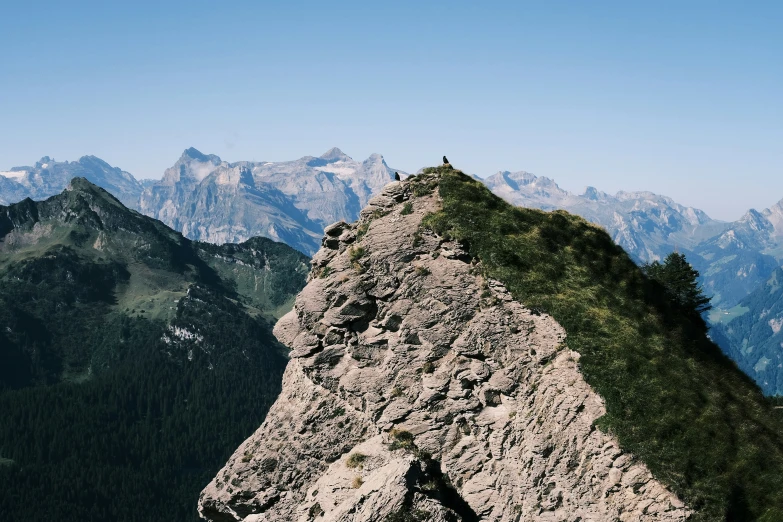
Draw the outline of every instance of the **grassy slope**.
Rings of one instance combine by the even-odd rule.
[[[607,414],[597,422],[600,428],[617,436],[622,446],[642,459],[658,479],[667,484],[697,512],[695,520],[783,520],[783,421],[757,387],[706,338],[704,325],[686,321],[603,230],[568,212],[547,212],[510,206],[478,182],[451,168],[426,169],[425,174],[440,173],[439,190],[444,202],[442,212],[429,216],[424,224],[438,233],[464,242],[489,276],[503,282],[521,303],[549,312],[568,331],[567,345],[582,355],[580,363],[586,379],[606,401]],[[424,175],[413,183],[424,184]]]

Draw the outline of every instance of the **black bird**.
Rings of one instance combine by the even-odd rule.
[[[449,162],[446,156],[444,154],[443,159],[443,163],[445,164],[449,164]]]
[[[395,172],[394,178],[396,181],[400,181],[401,179],[401,178],[398,172]]]

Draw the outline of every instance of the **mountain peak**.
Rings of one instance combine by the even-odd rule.
[[[767,216],[774,214],[779,215],[783,214],[783,198],[776,203],[768,209],[767,209],[762,213]]]
[[[341,161],[349,161],[353,159],[342,151],[342,150],[336,147],[333,147],[320,156],[320,160],[321,159],[332,162]]]
[[[739,223],[743,223],[758,224],[766,221],[765,216],[760,212],[755,209],[751,208],[739,219]]]
[[[384,158],[381,154],[376,153],[372,153],[363,163],[369,165],[375,164],[379,164],[386,165]]]
[[[181,158],[182,160],[189,159],[194,159],[203,162],[209,161],[212,155],[208,156],[202,153],[194,147],[189,148],[184,150]]]
[[[431,520],[483,520],[537,519],[540,499],[549,494],[551,482],[559,485],[559,500],[597,520],[613,519],[619,502],[630,513],[660,497],[660,504],[680,506],[659,520],[684,520],[689,511],[639,463],[632,471],[615,471],[618,493],[606,496],[604,484],[578,472],[560,472],[553,462],[579,462],[583,455],[604,452],[614,457],[590,462],[591,474],[607,477],[620,444],[610,434],[596,430],[594,420],[602,415],[600,397],[583,381],[572,346],[564,347],[565,331],[551,316],[524,307],[500,282],[478,275],[473,248],[483,241],[496,245],[491,234],[466,245],[430,229],[420,233],[425,215],[451,221],[490,197],[476,181],[442,168],[426,170],[411,180],[388,184],[367,206],[356,224],[338,222],[326,228],[321,250],[312,258],[313,274],[291,311],[276,324],[275,335],[292,350],[280,397],[261,427],[245,442],[200,497],[201,517],[215,522],[229,520],[224,514],[252,498],[280,498],[264,509],[263,516],[270,521],[296,520],[299,513],[315,513],[327,520],[373,521],[399,519],[406,513],[427,510]],[[566,423],[551,405],[555,396],[578,397],[583,407],[571,409]],[[463,222],[469,230],[499,216],[473,214]],[[559,234],[539,238],[542,265]],[[549,447],[545,457],[523,464],[515,455],[531,455],[541,447]],[[471,494],[500,479],[508,484],[489,495]],[[521,446],[494,445],[491,454],[484,449],[501,435]],[[441,200],[440,192],[464,189],[457,197],[459,204]],[[558,215],[550,231],[562,226],[576,232],[569,218]],[[318,423],[318,428],[294,439],[302,423]],[[272,441],[287,440],[284,461]],[[537,428],[530,430],[527,419],[540,418]],[[435,493],[428,497],[416,493],[424,486]],[[292,487],[285,477],[296,472],[297,484]],[[463,456],[481,453],[483,458],[467,461]],[[503,204],[495,198],[488,206],[495,210]],[[328,331],[336,342],[315,333]],[[500,257],[518,259],[507,249]],[[608,236],[603,244],[615,255]],[[567,440],[570,444],[554,445],[552,440]],[[436,415],[448,410],[445,421]],[[508,240],[506,230],[496,236]],[[643,480],[645,489],[633,488]],[[540,220],[544,213],[530,212]]]
[[[73,177],[69,182],[67,186],[66,190],[71,191],[88,191],[99,188],[84,177]]]
[[[109,169],[114,169],[119,170],[119,169],[110,165],[105,161],[93,155],[86,155],[79,158],[78,163],[85,166],[96,165],[102,168]]]
[[[514,193],[523,194],[527,197],[559,198],[568,194],[568,192],[560,188],[552,179],[542,176],[537,176],[531,173],[524,171],[511,172],[509,171],[500,171],[485,179],[485,184],[493,190],[497,189],[505,192],[505,194]]]
[[[606,195],[606,193],[600,191],[594,187],[590,186],[587,186],[581,196],[586,199],[594,201],[598,201],[604,199]]]
[[[742,216],[740,220],[743,221],[755,220],[762,219],[762,215],[760,212],[753,208],[751,208]]]
[[[768,232],[773,230],[774,228],[773,224],[768,220],[764,214],[754,209],[750,209],[740,218],[739,223],[747,226],[752,230],[757,232],[764,231]]]
[[[90,202],[90,207],[84,207],[81,203],[72,208],[78,213],[87,212],[88,208],[92,213],[96,213],[96,208],[100,207],[105,210],[110,208],[121,209],[123,213],[130,212],[117,198],[106,190],[83,177],[75,177],[71,179],[63,192],[53,198],[64,198],[70,208],[79,198],[74,199],[66,196],[67,194],[80,195],[86,200]]]

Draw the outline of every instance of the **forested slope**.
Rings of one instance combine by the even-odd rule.
[[[0,419],[0,520],[104,521],[196,520],[195,506],[198,493],[234,448],[260,422],[279,391],[286,355],[271,333],[272,323],[304,284],[308,259],[287,246],[256,238],[240,245],[206,245],[188,240],[158,222],[127,209],[105,191],[77,178],[66,192],[42,202],[25,201],[0,210]]]

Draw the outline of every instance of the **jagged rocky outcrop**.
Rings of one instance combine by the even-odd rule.
[[[549,520],[685,520],[691,512],[610,435],[595,428],[594,421],[605,413],[603,402],[584,380],[578,368],[579,355],[565,347],[565,331],[550,317],[520,305],[499,282],[483,279],[477,263],[458,246],[420,228],[421,219],[439,207],[438,195],[413,190],[409,182],[393,182],[369,202],[357,224],[338,223],[327,228],[322,247],[313,260],[309,283],[297,298],[294,310],[279,321],[274,334],[292,350],[280,395],[261,427],[245,441],[202,493],[198,506],[202,517],[216,522],[436,520],[487,521]]]

